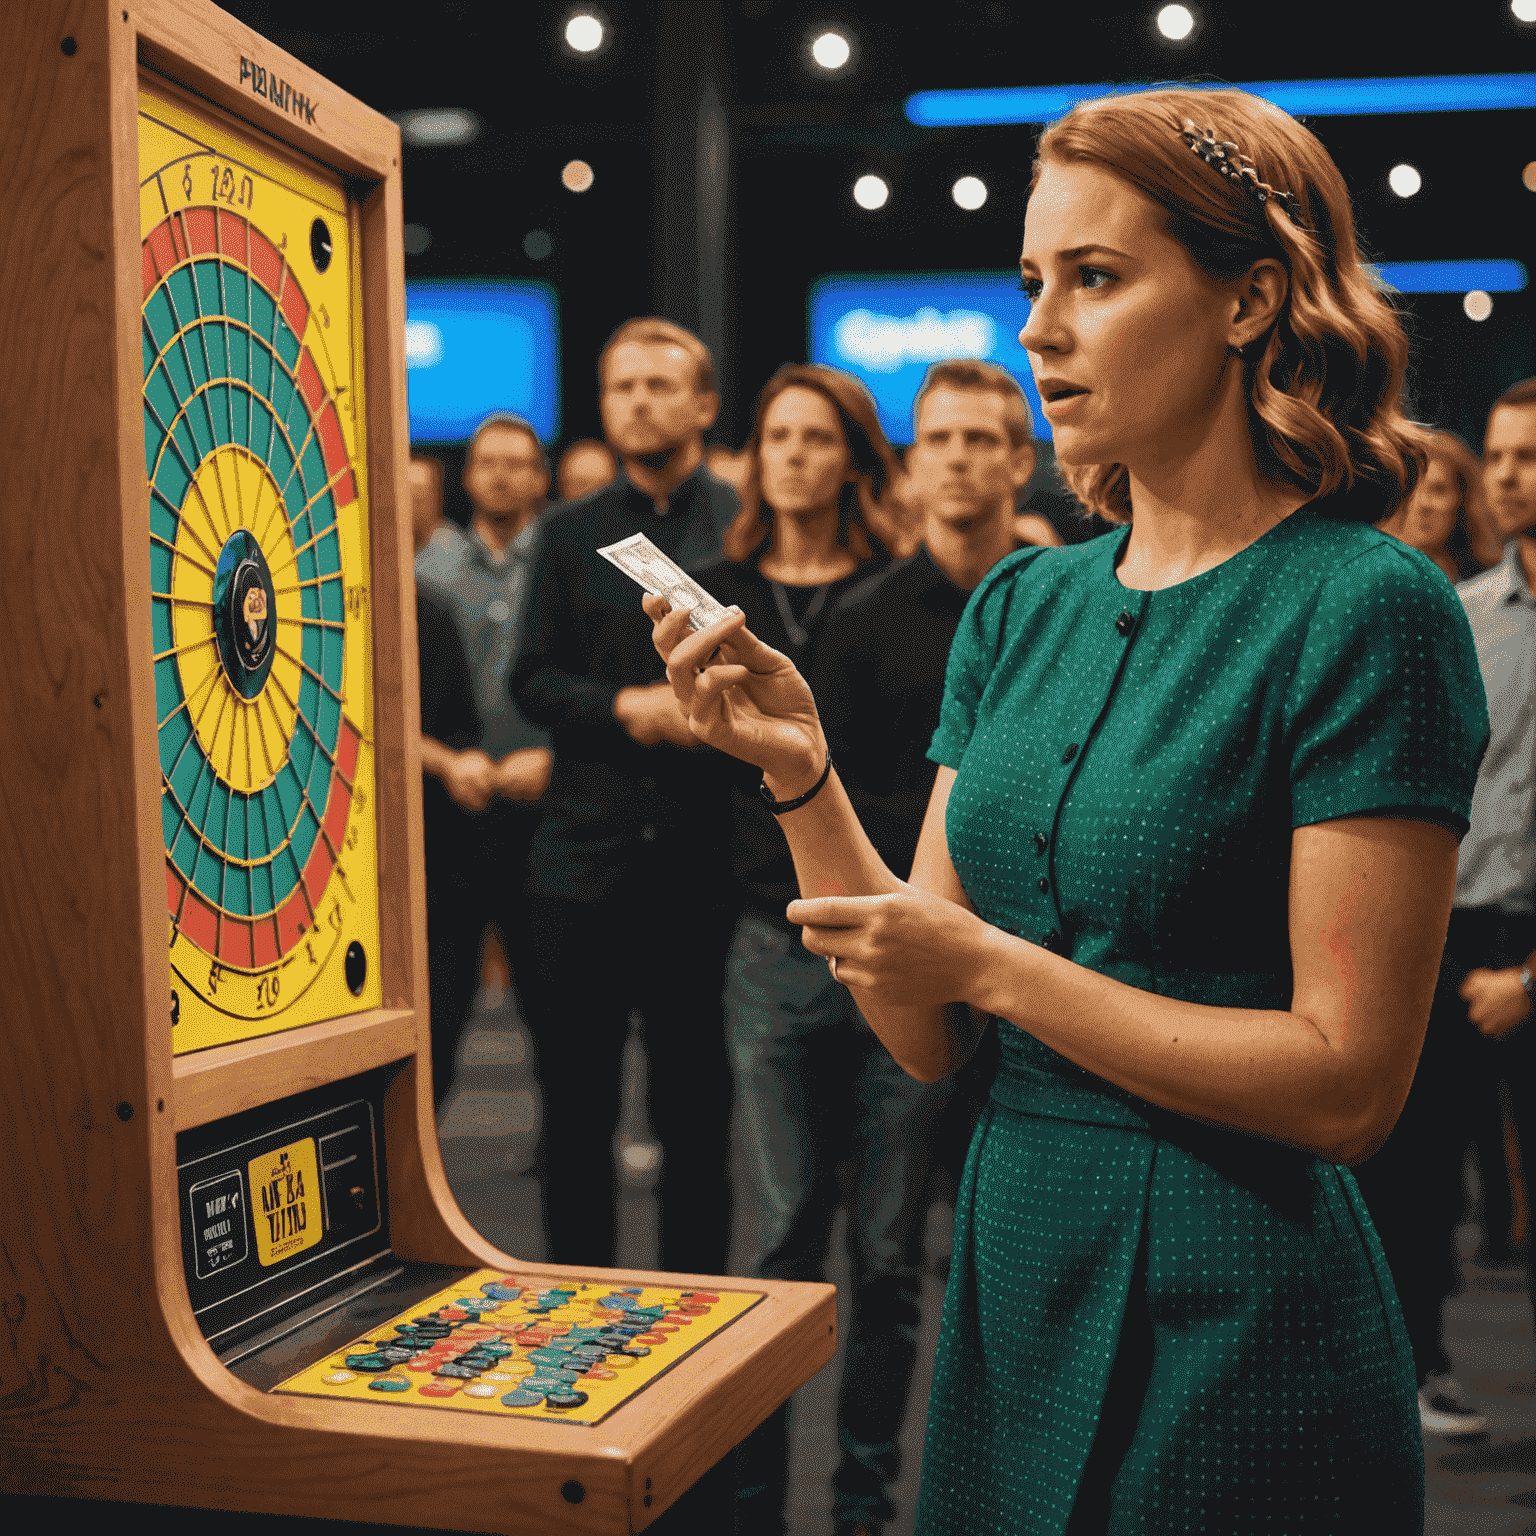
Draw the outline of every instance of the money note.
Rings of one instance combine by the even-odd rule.
[[[650,594],[666,598],[673,608],[690,609],[689,624],[694,631],[702,630],[725,617],[729,611],[723,607],[643,534],[638,533],[611,545],[600,547],[597,552],[621,570]]]

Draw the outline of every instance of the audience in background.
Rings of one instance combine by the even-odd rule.
[[[1407,501],[1379,527],[1432,558],[1453,583],[1464,580],[1500,562],[1503,543],[1488,518],[1483,494],[1481,465],[1466,444],[1451,432],[1434,432],[1430,440],[1430,457],[1426,473]]]
[[[1469,829],[1459,848],[1454,904],[1424,1045],[1407,1102],[1387,1142],[1355,1172],[1396,1283],[1420,1384],[1420,1418],[1425,1430],[1452,1435],[1480,1434],[1488,1423],[1451,1371],[1442,1328],[1443,1303],[1456,1284],[1454,1233],[1464,1208],[1463,1158],[1501,1078],[1508,1084],[1527,1190],[1536,1166],[1536,1038],[1529,1021],[1536,981],[1536,658],[1536,379],[1506,390],[1491,410],[1486,433],[1483,484],[1496,534],[1509,541],[1499,564],[1458,587],[1470,623],[1487,695],[1491,737],[1473,795]]]
[[[418,555],[433,539],[451,540],[451,535],[443,515],[443,465],[439,459],[413,454],[408,463],[408,480],[411,498],[414,552]]]
[[[554,733],[555,771],[534,845],[532,922],[537,977],[528,1009],[546,1097],[546,1216],[554,1261],[586,1265],[611,1263],[615,1236],[611,1136],[619,1111],[621,1054],[632,1009],[645,1017],[652,1123],[664,1149],[659,1211],[661,1268],[720,1274],[730,1232],[727,1165],[730,1088],[719,999],[731,919],[725,879],[726,792],[723,759],[698,745],[668,686],[635,585],[595,551],[640,531],[686,569],[714,560],[737,509],[737,496],[704,467],[702,437],[719,410],[713,361],[697,337],[664,319],[636,319],[616,330],[598,362],[604,432],[622,467],[612,483],[552,513],[534,572],[524,647],[512,681],[514,698],[528,717]]]
[[[453,614],[472,680],[480,728],[476,755],[456,757],[442,781],[468,821],[459,828],[462,850],[457,897],[462,915],[451,938],[441,931],[430,963],[465,980],[438,983],[454,1011],[434,1012],[432,1027],[436,1095],[440,1104],[451,1080],[455,1055],[478,977],[481,938],[488,923],[496,923],[517,989],[523,990],[527,969],[527,852],[551,766],[547,732],[525,720],[508,695],[509,675],[519,647],[522,619],[549,477],[542,447],[530,424],[515,416],[497,413],[483,422],[469,442],[463,482],[474,512],[466,532],[444,523],[415,558],[417,586]]]
[[[748,468],[748,450],[736,451],[721,445],[712,445],[705,451],[705,462],[712,473],[735,489],[739,496],[744,491]]]
[[[577,500],[610,483],[617,473],[617,462],[611,449],[604,443],[595,439],[579,439],[568,446],[560,456],[556,476],[559,499],[567,502]]]

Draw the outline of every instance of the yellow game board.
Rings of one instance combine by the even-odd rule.
[[[594,1425],[760,1301],[763,1293],[613,1286],[602,1282],[561,1281],[557,1289],[545,1289],[490,1268],[470,1275],[278,1385],[274,1392],[409,1404]]]

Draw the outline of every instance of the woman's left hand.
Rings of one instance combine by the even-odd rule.
[[[802,925],[804,947],[814,954],[838,958],[837,981],[869,994],[874,1001],[888,1005],[939,1006],[973,999],[982,972],[998,945],[1011,942],[1008,936],[954,902],[907,884],[901,891],[881,895],[799,898],[785,911],[790,922]]]

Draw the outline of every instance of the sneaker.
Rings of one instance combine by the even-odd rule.
[[[1431,1372],[1425,1378],[1418,1392],[1421,1428],[1427,1432],[1450,1436],[1473,1436],[1485,1433],[1487,1425],[1486,1416],[1476,1411],[1461,1384],[1449,1373]]]

